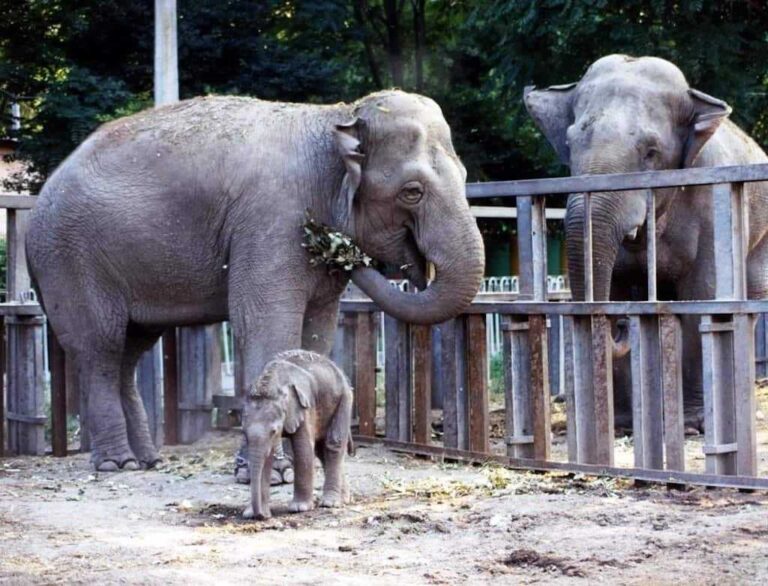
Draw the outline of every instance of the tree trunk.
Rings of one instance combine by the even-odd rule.
[[[384,8],[384,20],[387,36],[387,52],[393,85],[397,87],[403,87],[404,83],[403,67],[402,46],[400,31],[400,17],[403,5],[403,0],[384,0],[383,4]]]
[[[363,43],[367,61],[373,82],[377,89],[382,89],[384,86],[379,66],[374,53],[370,31],[366,19],[366,15],[368,11],[367,0],[356,0],[353,4],[353,9],[355,17],[362,31],[363,37]]]
[[[420,93],[423,91],[423,70],[424,52],[426,44],[425,0],[411,0],[413,14],[414,38],[415,78],[415,83],[416,91]]]

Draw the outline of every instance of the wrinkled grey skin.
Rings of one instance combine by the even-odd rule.
[[[395,290],[377,270],[358,268],[351,278],[389,314],[414,323],[439,323],[459,313],[477,293],[484,264],[482,241],[464,194],[465,171],[452,146],[449,128],[436,102],[417,95],[388,90],[353,103],[328,106],[275,103],[236,97],[199,98],[147,111],[106,124],[96,131],[58,168],[45,185],[31,218],[26,244],[30,270],[55,333],[77,365],[80,385],[87,397],[93,464],[101,471],[155,464],[159,457],[147,430],[146,416],[133,379],[139,354],[152,346],[166,327],[231,321],[241,370],[241,387],[255,381],[265,364],[280,351],[301,347],[328,354],[335,334],[339,298],[350,277],[310,265],[301,243],[305,210],[310,207],[316,219],[353,235],[369,255],[397,265],[411,264],[410,277],[423,288],[426,261],[436,265],[436,279],[416,295]]]
[[[313,509],[314,463],[315,454],[322,461],[325,475],[323,493],[319,503],[321,507],[338,507],[349,501],[349,490],[343,472],[344,457],[350,445],[350,427],[353,395],[348,381],[339,368],[329,359],[314,352],[297,350],[280,353],[266,365],[262,374],[250,390],[245,410],[244,430],[247,437],[249,465],[251,477],[251,502],[243,517],[261,519],[270,518],[269,493],[272,452],[284,434],[290,438],[294,456],[294,497],[288,508],[294,513]]]
[[[527,88],[524,100],[529,112],[573,175],[764,163],[768,159],[756,143],[727,118],[732,109],[722,101],[690,88],[682,72],[669,61],[651,57],[636,58],[613,54],[596,61],[578,83],[539,90]],[[660,298],[685,300],[714,298],[713,241],[711,187],[703,186],[683,189],[660,189],[656,191],[657,275]],[[594,300],[646,298],[645,197],[642,191],[619,193],[598,193],[592,197],[594,288]],[[768,185],[761,183],[744,184],[750,210],[748,270],[748,298],[764,298],[768,293]],[[700,427],[702,417],[701,346],[696,317],[683,317],[683,380],[687,424]],[[584,300],[582,236],[583,222],[583,195],[570,195],[565,219],[569,274],[575,300]],[[614,361],[617,413],[626,415],[616,423],[628,423],[631,405],[628,358]]]

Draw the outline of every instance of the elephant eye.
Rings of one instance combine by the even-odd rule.
[[[417,204],[422,199],[424,192],[423,187],[419,182],[413,181],[404,185],[400,192],[398,197],[405,203],[411,205]]]

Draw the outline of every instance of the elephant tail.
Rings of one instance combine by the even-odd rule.
[[[348,440],[347,451],[348,455],[353,456],[356,454],[356,447],[353,440],[353,436],[350,429]]]

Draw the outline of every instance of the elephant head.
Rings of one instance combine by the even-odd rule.
[[[732,110],[727,104],[690,87],[681,71],[670,62],[654,57],[634,58],[622,55],[611,55],[596,61],[579,82],[540,90],[526,87],[524,100],[529,113],[573,175],[629,172],[692,167],[707,142]],[[646,219],[646,202],[644,191],[594,193],[592,197],[594,300],[607,300],[610,294],[611,276],[620,247],[626,242],[634,240]],[[566,233],[568,266],[574,298],[584,300],[584,259],[582,241],[584,221],[583,195],[575,194],[569,197],[566,215]],[[657,215],[664,200],[657,197]]]
[[[307,371],[296,365],[284,360],[274,360],[266,365],[262,374],[250,390],[244,413],[244,431],[247,437],[249,467],[251,475],[251,511],[245,516],[257,518],[266,518],[270,516],[269,504],[262,489],[264,483],[268,484],[271,471],[271,455],[281,440],[283,432],[290,435],[296,432],[305,419],[307,411],[311,405],[313,379]]]
[[[355,104],[353,118],[335,129],[336,145],[346,169],[340,196],[340,207],[349,211],[345,224],[366,253],[379,260],[400,266],[419,289],[419,293],[405,293],[391,286],[383,276],[371,268],[359,268],[353,272],[352,280],[386,312],[401,320],[413,323],[437,323],[455,316],[469,304],[479,289],[484,265],[484,251],[482,239],[465,197],[466,171],[453,149],[450,130],[438,105],[428,98],[398,91],[388,91],[370,95]],[[427,263],[434,265],[435,279],[427,286]]]

